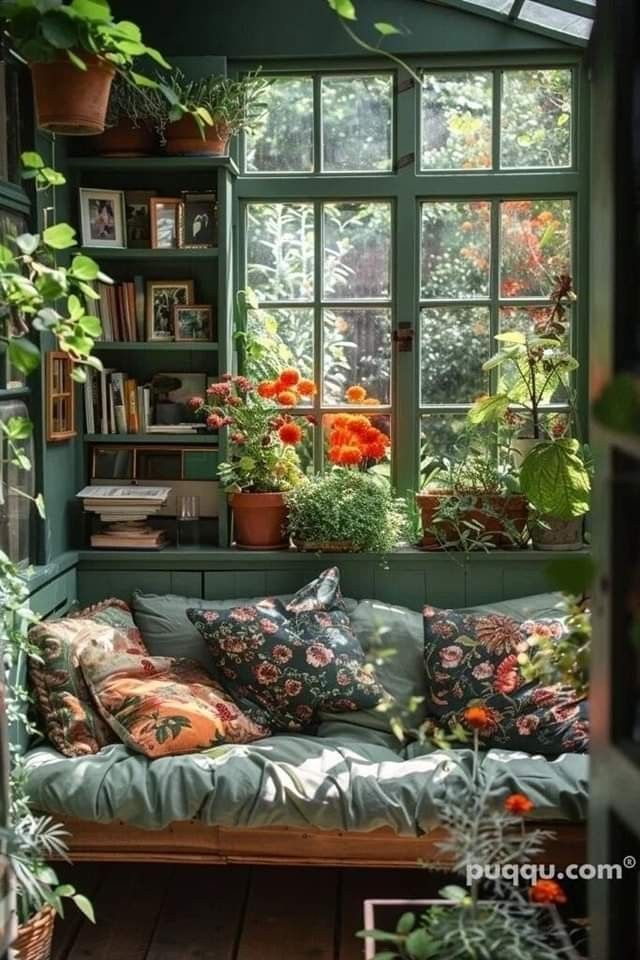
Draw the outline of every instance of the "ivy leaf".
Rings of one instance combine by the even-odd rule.
[[[110,15],[109,4],[104,0],[73,0],[70,7],[79,14],[79,16],[88,20],[108,22]]]
[[[78,280],[89,281],[96,279],[99,272],[99,266],[93,259],[85,255],[80,254],[73,257],[71,267],[71,271]]]
[[[75,894],[72,898],[73,902],[83,915],[91,922],[95,924],[95,916],[92,904],[88,899],[88,898],[81,894]]]
[[[76,22],[67,14],[58,9],[47,11],[41,19],[40,26],[43,36],[50,45],[57,49],[66,50],[78,45],[78,36]]]
[[[99,319],[92,315],[85,315],[78,321],[81,329],[88,335],[94,338],[98,337],[102,332],[102,326]]]
[[[27,439],[33,434],[33,424],[27,418],[21,417],[12,417],[3,425],[5,434],[11,441],[19,441]]]
[[[385,22],[374,22],[374,28],[383,36],[388,36],[401,33],[401,31],[392,24]]]
[[[352,0],[328,0],[330,6],[338,15],[344,19],[352,20],[356,20],[356,11]]]
[[[14,260],[14,254],[9,248],[4,245],[0,245],[0,267],[7,268]]]
[[[61,186],[66,183],[66,179],[63,174],[50,167],[44,167],[38,174],[51,186]]]
[[[34,503],[39,514],[42,519],[46,519],[46,515],[45,504],[44,499],[41,493],[35,497]]]
[[[489,422],[494,422],[503,418],[509,407],[510,400],[508,396],[504,394],[483,397],[476,401],[469,411],[468,416],[469,421],[473,424],[479,424]]]
[[[37,290],[44,301],[52,301],[56,300],[64,294],[65,290],[61,283],[51,274],[46,275],[38,278],[35,283]]]
[[[33,372],[40,365],[40,353],[36,345],[24,337],[18,338],[11,338],[8,347],[8,355],[11,363],[19,370],[27,375]]]
[[[67,307],[71,320],[76,321],[84,316],[84,309],[80,300],[74,293],[67,298]]]
[[[20,158],[22,166],[29,169],[39,170],[45,166],[44,161],[40,155],[40,154],[34,151],[27,151],[22,153]]]
[[[45,230],[43,234],[43,240],[46,245],[54,249],[65,249],[76,244],[76,232],[67,222],[53,225]]]
[[[14,239],[16,244],[23,254],[30,256],[34,253],[38,246],[40,241],[40,238],[38,234],[30,234],[26,233],[18,236]]]
[[[87,377],[87,373],[82,367],[78,366],[74,366],[70,373],[70,377],[76,382],[83,384],[86,382]]]
[[[520,482],[522,491],[536,508],[544,515],[551,515],[563,520],[570,520],[584,515],[589,509],[590,480],[587,468],[579,453],[579,441],[567,438],[554,441],[542,442],[531,449],[523,459],[520,471]]]

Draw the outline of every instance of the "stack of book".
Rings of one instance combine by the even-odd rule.
[[[103,340],[108,341],[117,341],[132,342],[145,340],[145,292],[144,277],[136,276],[134,280],[113,284],[107,284],[100,281],[96,283],[96,291],[101,299],[91,303],[103,329]]]
[[[154,528],[148,524],[149,517],[159,512],[166,502],[171,491],[169,487],[113,486],[90,485],[82,489],[77,495],[83,502],[84,512],[96,515],[105,526],[100,532],[92,534],[90,540],[91,546],[112,549],[160,549],[168,544],[168,539],[164,530]]]
[[[151,384],[141,385],[127,374],[110,369],[96,370],[89,370],[84,386],[85,416],[87,433],[115,434],[138,433],[146,433],[151,425]]]

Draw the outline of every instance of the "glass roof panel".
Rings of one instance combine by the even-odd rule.
[[[585,39],[589,38],[593,24],[592,20],[577,14],[554,8],[536,0],[525,0],[519,15],[519,19],[551,29],[558,32]]]
[[[584,44],[589,38],[591,33],[597,0],[432,0],[445,6],[450,5],[490,17],[522,28],[551,34],[570,43]]]

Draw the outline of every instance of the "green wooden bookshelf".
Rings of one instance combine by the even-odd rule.
[[[171,433],[167,434],[151,433],[126,434],[84,434],[84,440],[89,443],[110,444],[116,444],[121,445],[128,444],[143,445],[141,444],[178,446],[195,445],[217,446],[219,436],[211,434],[187,433]]]
[[[162,249],[148,248],[114,248],[82,247],[81,252],[97,261],[110,260],[126,260],[158,262],[175,261],[185,261],[189,262],[215,259],[218,255],[218,247]]]
[[[217,352],[219,348],[218,342],[204,341],[180,341],[176,342],[152,341],[99,341],[94,344],[93,352],[97,353],[155,351],[153,352],[170,353]]]
[[[67,161],[69,167],[78,170],[114,172],[123,171],[146,172],[155,173],[160,172],[179,173],[183,172],[228,170],[232,174],[237,175],[238,169],[233,159],[229,157],[183,156],[156,156],[123,158],[117,157],[84,156],[86,157],[69,157]]]

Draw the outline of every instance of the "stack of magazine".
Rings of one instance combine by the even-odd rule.
[[[166,503],[171,489],[166,487],[120,486],[107,486],[91,485],[82,489],[77,495],[83,502],[84,511],[98,516],[104,526],[100,532],[92,534],[90,541],[92,547],[115,549],[162,549],[168,542],[165,530],[152,528],[148,522],[150,516],[158,513]]]

